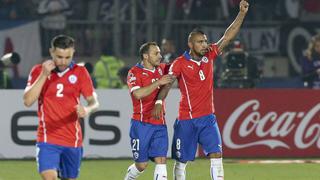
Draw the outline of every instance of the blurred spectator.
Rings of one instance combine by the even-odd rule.
[[[20,5],[22,2],[19,3],[14,0],[1,0],[0,9],[0,19],[3,20],[16,20],[20,18],[21,18],[22,14],[21,14],[22,9]]]
[[[293,19],[297,19],[299,17],[300,13],[300,1],[298,0],[285,0],[285,6],[287,13],[289,17],[289,18]]]
[[[162,39],[161,46],[161,50],[163,58],[163,62],[166,63],[171,63],[176,57],[177,59],[177,56],[175,46],[172,40],[166,39]]]
[[[43,0],[39,3],[38,12],[43,18],[41,24],[43,28],[53,30],[62,30],[65,28],[66,24],[66,14],[65,14],[69,8],[69,5],[67,1],[65,0]]]
[[[55,36],[62,33],[66,26],[66,15],[68,14],[69,6],[68,2],[65,0],[41,0],[39,4],[38,9],[38,13],[42,18],[41,22],[42,32],[42,44],[43,48],[45,51],[44,53],[48,53],[46,51],[50,48],[49,45],[50,40]]]
[[[302,59],[302,74],[305,87],[307,87],[315,89],[320,89],[320,34],[314,36],[310,41],[307,49],[304,53],[304,57]]]
[[[95,65],[94,70],[94,76],[97,82],[97,88],[120,88],[122,87],[120,79],[118,75],[117,74],[120,68],[122,68],[124,65],[123,61],[113,56],[104,55],[103,54]]]
[[[127,66],[125,66],[120,69],[119,70],[117,74],[118,75],[120,79],[122,84],[121,83],[121,88],[124,89],[128,88],[127,83],[127,79],[128,71],[131,69]]]
[[[304,0],[303,3],[302,19],[305,20],[316,20],[318,21],[320,17],[320,1],[318,0]]]

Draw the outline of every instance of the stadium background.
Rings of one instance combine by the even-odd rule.
[[[217,41],[237,13],[238,0],[96,0],[52,0],[53,4],[39,0],[22,1],[16,0],[2,0],[0,6],[0,52],[4,54],[14,51],[20,54],[21,62],[15,66],[3,69],[9,73],[12,84],[11,90],[0,90],[1,103],[0,152],[0,179],[38,179],[34,161],[19,161],[23,159],[33,159],[35,151],[34,143],[37,119],[35,105],[30,109],[23,108],[22,95],[28,74],[33,65],[41,62],[48,57],[49,40],[55,35],[64,33],[74,37],[77,44],[76,61],[94,64],[104,55],[113,56],[121,60],[129,67],[135,64],[138,60],[137,54],[139,46],[146,41],[152,40],[160,43],[163,38],[172,39],[176,47],[176,53],[181,54],[186,48],[187,35],[194,27],[201,27],[208,35],[208,39],[213,42]],[[317,0],[282,0],[256,0],[250,2],[250,9],[238,37],[248,53],[255,57],[260,76],[255,81],[254,87],[244,87],[239,83],[226,85],[222,87],[216,84],[215,102],[217,107],[217,115],[224,143],[226,179],[304,179],[320,179],[318,159],[320,155],[320,90],[307,89],[302,79],[300,59],[311,37],[320,31],[320,6]],[[131,158],[128,133],[131,104],[127,89],[98,89],[101,106],[100,110],[84,120],[85,140],[84,138],[85,157],[92,160],[84,162],[80,179],[121,179]],[[178,90],[172,90],[167,101],[167,117],[170,136],[172,133],[172,123],[176,116],[179,96]],[[203,159],[190,164],[188,175],[191,179],[209,179],[209,171]],[[39,5],[48,5],[47,9],[53,8],[55,18],[48,18],[51,14]],[[147,173],[140,179],[151,177],[151,165]],[[219,82],[220,74],[216,74],[216,81]],[[64,7],[60,4],[62,2],[69,4]],[[224,69],[216,69],[221,73]],[[170,168],[173,161],[168,162]],[[268,161],[276,159],[281,161]]]

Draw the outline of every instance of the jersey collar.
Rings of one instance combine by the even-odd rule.
[[[185,51],[183,55],[184,56],[186,60],[194,62],[198,65],[200,66],[201,62],[202,61],[197,61],[193,60],[190,54],[189,55],[189,51]]]
[[[154,68],[151,70],[144,67],[142,62],[140,62],[136,64],[136,67],[149,71],[153,73],[154,73],[156,68]]]
[[[72,60],[68,67],[68,68],[61,72],[57,71],[56,72],[59,77],[61,77],[65,74],[70,70],[72,70],[75,66],[75,62],[76,61]]]

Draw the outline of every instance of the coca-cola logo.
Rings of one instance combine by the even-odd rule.
[[[291,133],[294,133],[293,145],[300,149],[306,149],[313,145],[320,149],[320,103],[317,104],[308,111],[304,112],[285,111],[280,113],[279,112],[271,111],[263,114],[259,112],[260,104],[259,100],[253,99],[245,102],[232,112],[230,116],[227,120],[224,126],[223,135],[224,144],[231,149],[238,149],[250,147],[258,145],[263,145],[273,149],[277,147],[283,147],[281,148],[291,149],[290,144],[283,139]],[[255,139],[251,138],[249,143],[245,143],[235,142],[233,139],[234,135],[238,136],[245,139],[246,137],[254,135]]]

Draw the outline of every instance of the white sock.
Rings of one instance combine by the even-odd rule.
[[[136,168],[135,164],[133,164],[130,166],[129,167],[127,171],[127,173],[124,180],[133,180],[137,179],[138,176],[144,172],[142,170],[141,172]]]
[[[223,180],[224,178],[224,172],[223,167],[222,158],[212,158],[210,159],[211,161],[211,165],[210,169],[211,179],[214,180]]]
[[[186,170],[185,170],[187,163],[183,163],[181,162],[175,161],[174,168],[174,173],[173,171],[174,179],[175,180],[185,180],[186,178]]]
[[[154,180],[167,180],[167,173],[166,164],[156,164],[154,172]]]

